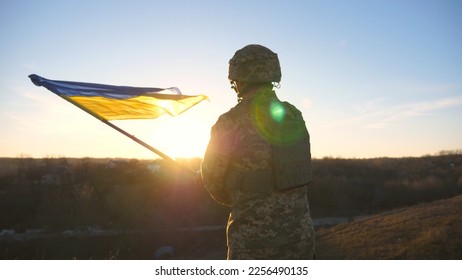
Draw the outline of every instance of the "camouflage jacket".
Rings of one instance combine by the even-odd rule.
[[[262,115],[267,114],[268,107],[272,100],[277,100],[275,92],[270,90],[265,92],[259,92],[251,97],[245,98],[232,109],[219,117],[211,132],[211,137],[201,167],[204,185],[213,198],[218,202],[232,207],[227,226],[228,247],[239,249],[246,249],[278,246],[313,238],[314,234],[309,208],[306,187],[301,187],[282,192],[272,191],[268,183],[267,191],[250,191],[243,190],[228,182],[230,170],[265,172],[270,172],[272,158],[270,141],[262,128],[261,119]]]

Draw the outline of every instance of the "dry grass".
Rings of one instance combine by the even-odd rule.
[[[339,225],[329,228],[322,228],[317,230],[317,250],[319,259],[462,259],[462,195],[453,198],[396,210],[373,216],[368,219],[347,224]]]

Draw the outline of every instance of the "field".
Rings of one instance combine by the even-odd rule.
[[[229,209],[215,203],[201,187],[194,185],[193,180],[162,161],[147,161],[118,159],[15,158],[0,160],[0,259],[154,259],[155,250],[167,246],[175,252],[167,257],[178,259],[226,259],[225,225]],[[462,259],[462,239],[458,233],[462,232],[462,156],[457,154],[415,158],[343,159],[326,158],[313,160],[315,181],[309,192],[310,206],[313,218],[316,222],[317,259]],[[196,171],[201,159],[186,159],[182,162]],[[325,221],[338,224],[327,226]]]
[[[360,259],[364,260],[371,259],[462,259],[462,239],[460,235],[462,231],[462,195],[457,197],[400,209],[373,216],[363,220],[346,224],[338,225],[328,228],[322,228],[317,231],[318,258],[323,259]]]

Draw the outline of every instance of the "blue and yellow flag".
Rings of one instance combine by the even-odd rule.
[[[49,80],[34,74],[28,76],[35,85],[44,87],[63,98],[88,110],[105,120],[142,119],[154,119],[166,113],[172,116],[175,116],[185,111],[208,97],[204,95],[182,95],[179,89],[174,87],[170,88],[150,88],[106,85],[89,83]]]

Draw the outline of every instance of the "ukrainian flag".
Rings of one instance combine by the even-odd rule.
[[[80,107],[89,111],[107,121],[113,120],[136,119],[153,119],[165,114],[176,116],[190,108],[208,97],[204,95],[182,95],[179,89],[174,87],[168,88],[150,88],[138,87],[118,86],[88,83],[64,81],[49,80],[34,74],[28,76],[35,85],[44,87],[63,98]]]

